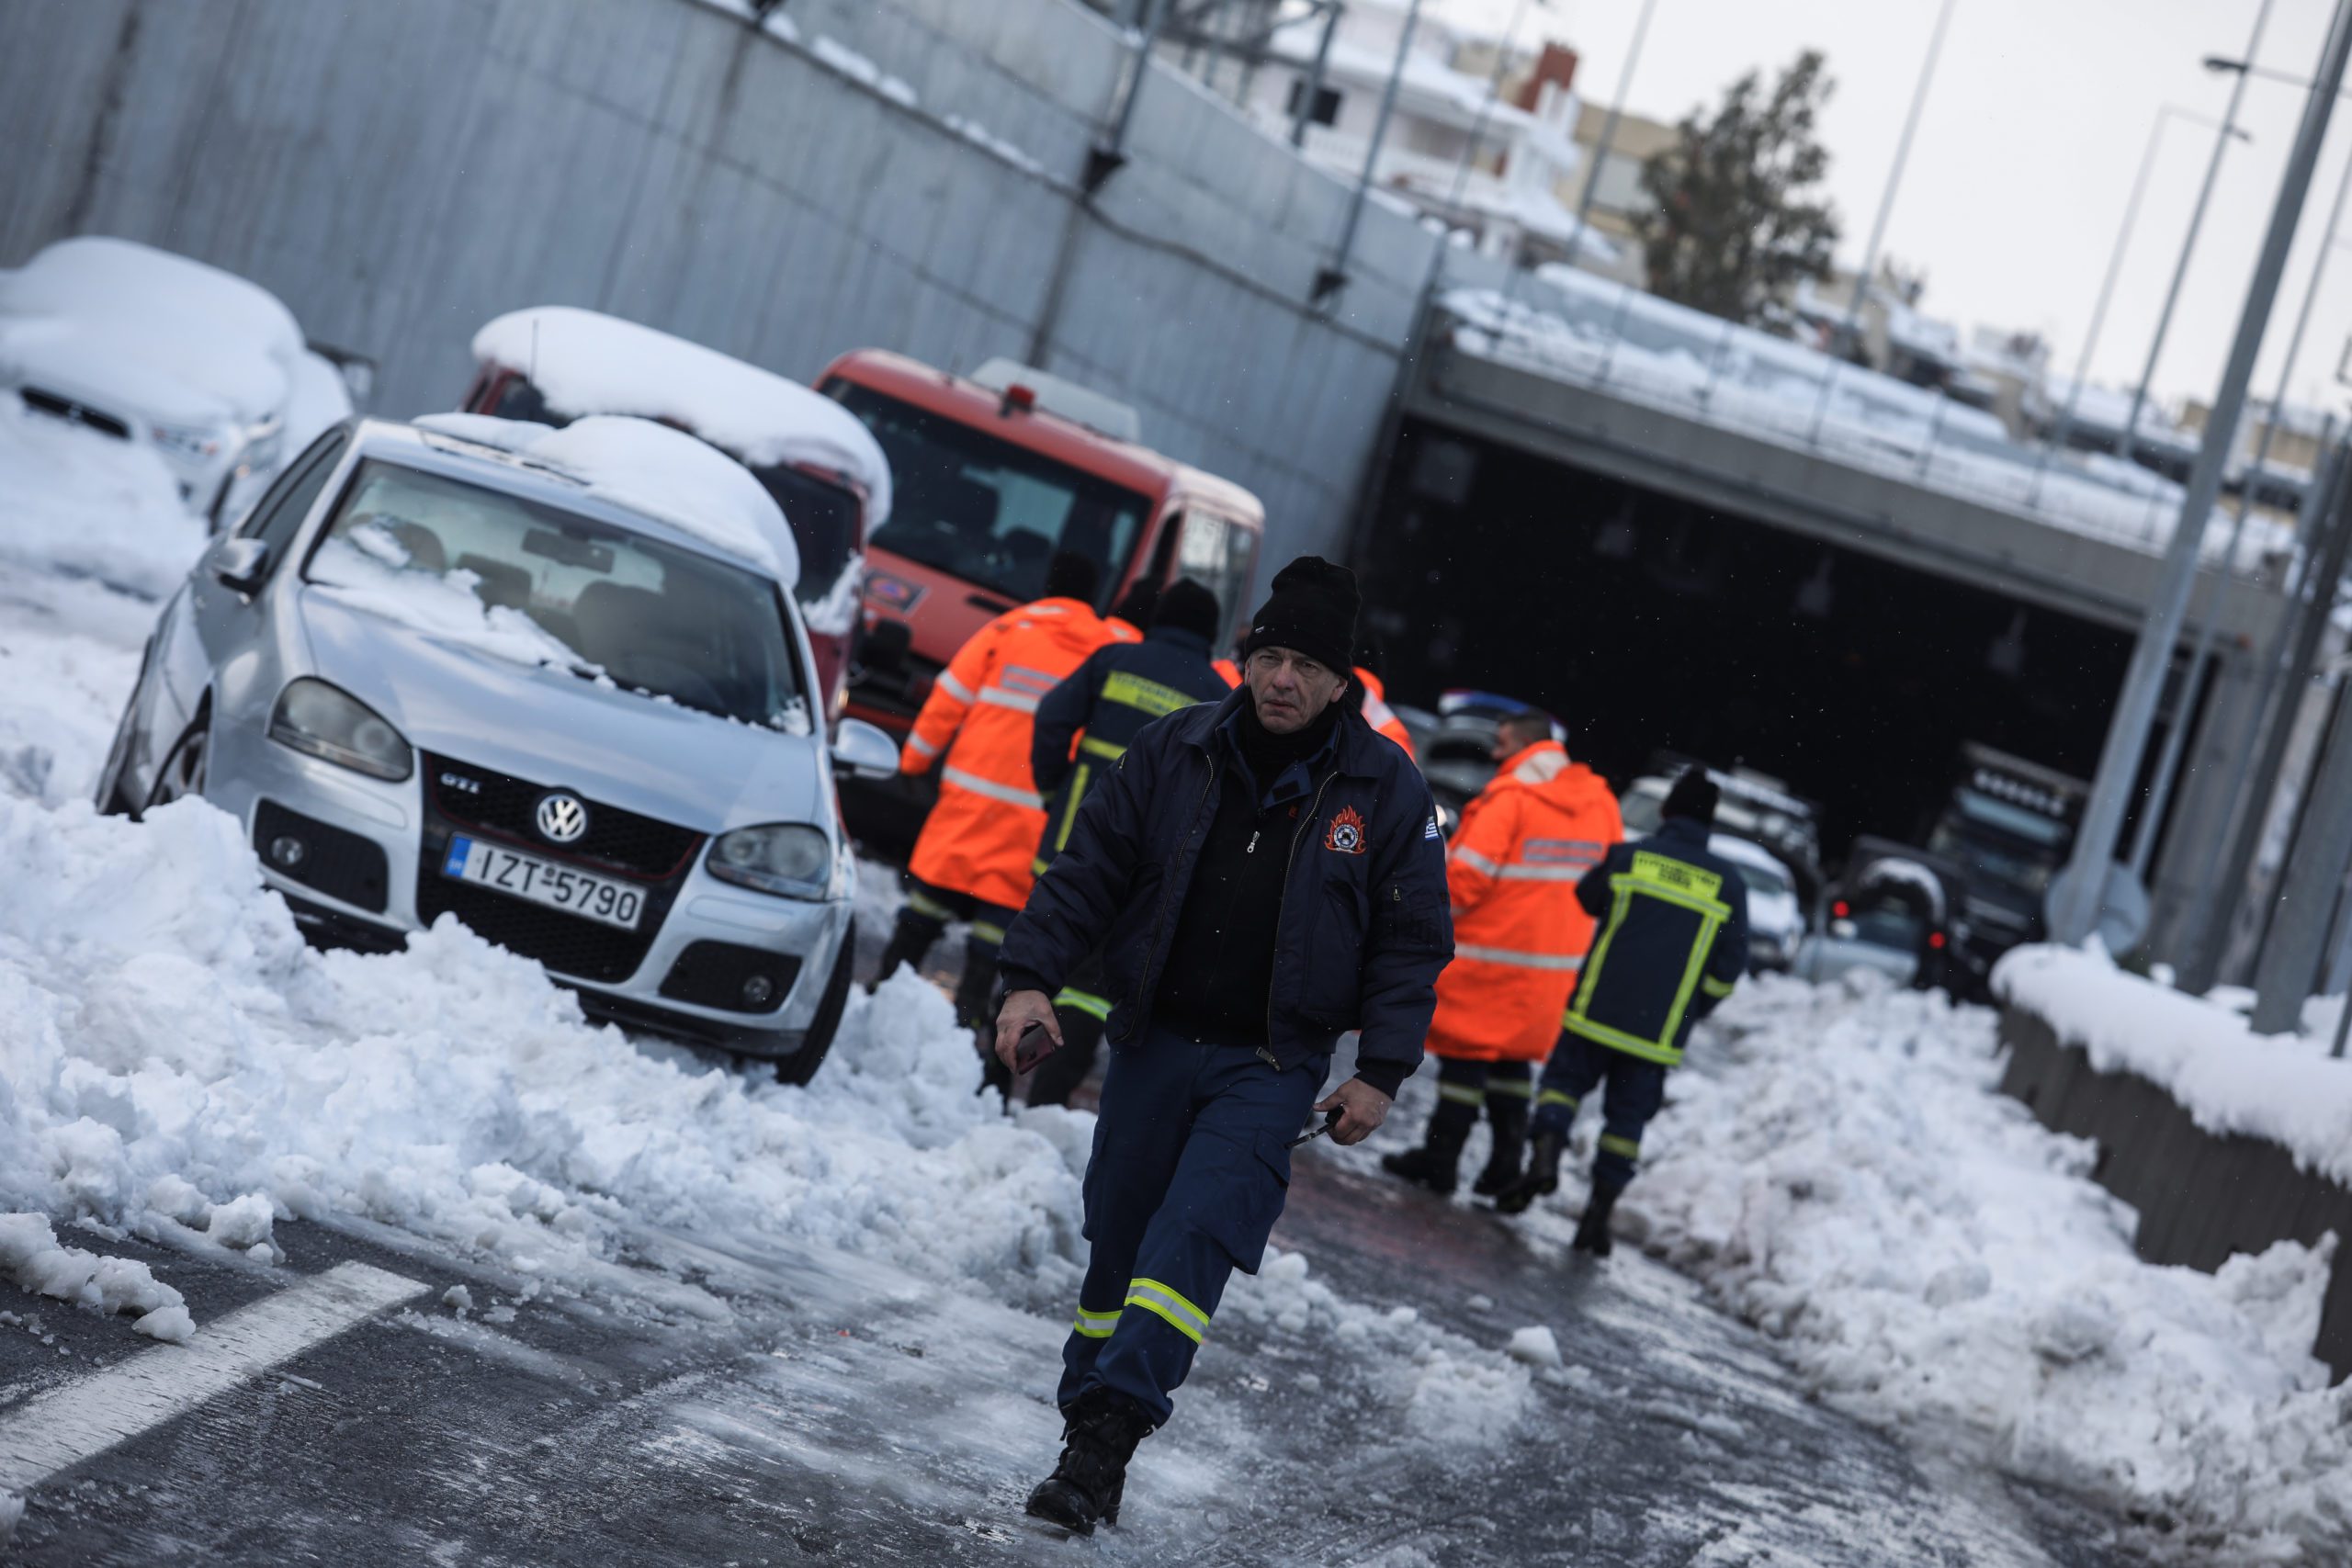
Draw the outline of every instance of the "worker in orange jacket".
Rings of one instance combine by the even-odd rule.
[[[1093,608],[1099,573],[1089,558],[1063,551],[1048,563],[1046,597],[997,616],[967,641],[935,682],[901,750],[900,769],[912,776],[941,763],[940,792],[914,846],[909,867],[912,884],[882,960],[878,977],[887,978],[903,963],[919,965],[952,918],[969,920],[964,970],[955,997],[959,1021],[977,1029],[990,1021],[988,1006],[1004,928],[1027,898],[1046,814],[1030,769],[1031,744],[1037,703],[1098,648],[1122,638]]]
[[[1356,653],[1360,661],[1352,670],[1359,709],[1369,727],[1402,748],[1408,757],[1418,758],[1408,728],[1385,701],[1385,650],[1377,639],[1367,636],[1362,639]]]
[[[1623,837],[1619,805],[1603,779],[1568,757],[1551,716],[1532,708],[1503,719],[1494,746],[1498,773],[1467,807],[1448,851],[1448,884],[1455,931],[1454,960],[1438,978],[1436,1011],[1425,1043],[1439,1061],[1438,1102],[1420,1148],[1383,1158],[1390,1172],[1443,1195],[1455,1190],[1461,1151],[1484,1105],[1493,1132],[1493,1154],[1473,1190],[1488,1196],[1517,1180],[1523,1162],[1535,1067],[1550,1055],[1596,924],[1577,898],[1577,879]]]

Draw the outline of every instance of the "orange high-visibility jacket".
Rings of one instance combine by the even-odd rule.
[[[1041,698],[1102,645],[1120,639],[1089,604],[1074,599],[1051,597],[1006,612],[974,634],[937,679],[901,750],[902,771],[922,773],[943,755],[940,794],[918,838],[909,866],[913,875],[929,885],[1010,908],[1023,905],[1035,879],[1032,865],[1046,818],[1029,761],[1035,710]]]
[[[1577,898],[1577,880],[1623,837],[1619,805],[1604,781],[1582,764],[1570,762],[1561,744],[1545,739],[1507,759],[1494,779],[1468,806],[1448,852],[1448,881],[1454,922],[1454,959],[1441,976],[1427,1048],[1440,1056],[1485,1061],[1544,1061],[1558,1038],[1562,1017],[1596,927]]]
[[[1220,658],[1212,661],[1212,668],[1229,686],[1238,689],[1242,682],[1241,673],[1237,663],[1231,658]]]
[[[1402,748],[1409,758],[1416,756],[1408,728],[1385,701],[1385,684],[1380,679],[1360,666],[1351,671],[1354,679],[1362,683],[1364,694],[1362,714],[1370,727]]]

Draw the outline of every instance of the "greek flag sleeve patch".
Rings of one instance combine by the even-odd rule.
[[[1438,840],[1442,837],[1436,817],[1432,814],[1429,818],[1425,829],[1424,840]]]

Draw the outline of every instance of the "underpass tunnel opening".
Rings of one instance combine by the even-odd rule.
[[[1368,622],[1387,643],[1390,698],[1430,707],[1446,688],[1492,689],[1545,705],[1571,727],[1570,750],[1623,787],[1662,750],[1765,772],[1821,804],[1823,850],[1834,865],[1858,832],[1918,842],[1959,776],[1962,743],[1975,740],[2084,779],[2092,775],[2133,640],[2129,632],[1532,455],[1427,421],[1409,418],[1400,430],[1363,557]]]

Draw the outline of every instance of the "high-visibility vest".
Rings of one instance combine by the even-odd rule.
[[[1485,790],[1468,805],[1448,852],[1449,897],[1454,908],[1454,959],[1440,977],[1428,1046],[1438,1056],[1492,1061],[1542,1061],[1549,1055],[1596,924],[1576,897],[1577,882],[1623,835],[1618,803],[1603,780],[1581,764],[1572,763],[1558,742],[1545,739],[1509,758]]]
[[[1080,600],[1052,597],[1005,613],[975,633],[936,680],[901,750],[901,770],[916,774],[940,765],[940,795],[918,838],[909,867],[921,881],[991,904],[1015,908],[1024,902],[1034,880],[1032,863],[1046,818],[1029,762],[1034,715],[1040,700],[1098,648],[1116,639],[1109,626]]]
[[[1364,698],[1362,707],[1362,715],[1371,728],[1402,748],[1409,758],[1416,755],[1409,733],[1404,723],[1385,702],[1385,683],[1378,678],[1360,666],[1352,670],[1353,678],[1362,683]]]

